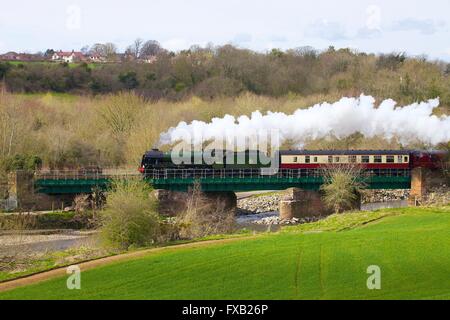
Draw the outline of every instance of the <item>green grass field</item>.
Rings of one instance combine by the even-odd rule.
[[[443,208],[382,210],[372,213],[347,214],[314,224],[288,228],[277,234],[267,234],[251,239],[242,239],[231,243],[210,245],[197,248],[170,248],[143,258],[108,265],[81,273],[82,289],[77,291],[66,290],[66,278],[61,278],[0,294],[0,299],[450,299],[450,207]],[[368,290],[366,284],[368,276],[367,267],[375,264],[381,268],[381,290]]]

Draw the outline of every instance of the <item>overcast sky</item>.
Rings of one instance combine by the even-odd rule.
[[[432,58],[439,58],[450,61],[450,0],[313,0],[145,0],[19,0],[11,1],[1,0],[0,11],[0,52],[11,51],[44,51],[48,48],[68,50],[76,49],[98,42],[114,42],[122,50],[137,37],[157,40],[166,48],[174,51],[187,48],[194,44],[204,45],[210,42],[216,45],[230,43],[243,47],[261,51],[276,47],[282,49],[307,46],[323,49],[333,44],[336,48],[349,47],[362,51],[377,53],[381,52],[404,51],[411,55],[425,54]]]

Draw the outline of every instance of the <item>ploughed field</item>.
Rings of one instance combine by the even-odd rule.
[[[42,283],[0,293],[0,299],[399,299],[450,299],[450,207],[437,208],[419,208],[393,209],[333,216],[317,223],[287,228],[277,234],[265,234],[254,238],[240,239],[233,242],[210,244],[193,248],[170,248],[128,261],[111,264],[83,272],[81,276],[81,290],[67,290],[66,277],[52,279]],[[368,290],[367,285],[367,268],[373,264],[381,268],[381,290]]]

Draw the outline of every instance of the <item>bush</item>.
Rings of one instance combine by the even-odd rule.
[[[360,200],[360,193],[364,187],[364,183],[362,182],[361,169],[357,166],[343,165],[341,166],[326,168],[322,171],[325,179],[325,183],[321,188],[324,194],[323,199],[325,204],[328,208],[334,210],[335,214],[354,208],[356,203]]]
[[[5,157],[0,160],[0,167],[7,172],[19,170],[23,170],[32,171],[39,169],[42,165],[42,160],[40,157],[33,155],[32,156],[26,155],[16,155],[11,157]]]
[[[150,196],[151,189],[143,180],[114,181],[111,191],[107,195],[107,203],[106,208],[102,214],[102,224],[101,232],[106,244],[118,249],[128,249],[131,247],[142,247],[151,245],[158,241],[160,234],[160,219],[157,213],[157,201]]]
[[[224,200],[219,198],[215,201],[201,192],[199,186],[195,185],[192,191],[190,199],[188,201],[187,208],[177,219],[177,224],[180,238],[185,239],[201,238],[211,235],[230,233],[235,230],[235,214],[233,210],[228,209]]]

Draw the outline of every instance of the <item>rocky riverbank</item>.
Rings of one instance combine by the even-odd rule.
[[[269,212],[275,212],[279,211],[279,204],[282,198],[282,192],[252,197],[239,200],[238,203],[239,214],[242,215],[257,214]],[[386,202],[407,200],[410,194],[410,190],[366,190],[362,195],[362,204],[373,203],[379,203]],[[443,194],[442,190],[436,194]]]
[[[428,194],[427,195],[423,200],[421,204],[426,206],[439,205],[448,205],[450,202],[450,188],[446,185],[440,185],[442,186],[435,187],[429,190]]]
[[[387,202],[407,200],[410,195],[410,190],[365,190],[362,195],[361,200],[362,204]]]
[[[267,212],[269,213],[264,213],[249,215],[239,216],[237,219],[238,224],[243,225],[252,225],[250,224],[259,225],[291,225],[309,223],[314,222],[320,219],[316,217],[308,218],[297,219],[299,218],[286,219],[282,220],[279,216],[278,212]]]
[[[282,193],[272,193],[274,194],[263,195],[251,197],[239,200],[237,204],[238,208],[238,215],[245,215],[258,214],[270,212],[275,212],[279,211],[279,204],[282,197]]]

